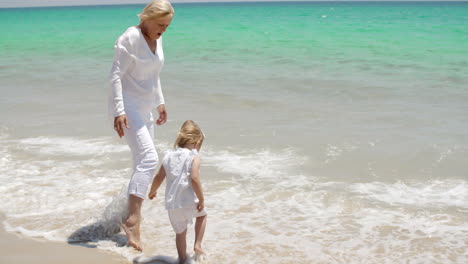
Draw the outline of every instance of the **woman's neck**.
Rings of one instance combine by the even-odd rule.
[[[141,23],[137,26],[140,28],[143,35],[145,39],[149,42],[152,40],[149,35],[147,31],[147,29],[143,23]]]

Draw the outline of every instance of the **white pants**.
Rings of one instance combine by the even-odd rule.
[[[142,114],[134,112],[126,112],[130,129],[125,129],[125,137],[133,156],[133,174],[128,187],[128,195],[134,195],[143,199],[145,199],[149,184],[151,183],[156,172],[158,161],[158,156],[153,142],[154,132],[154,121],[150,118],[145,118]]]

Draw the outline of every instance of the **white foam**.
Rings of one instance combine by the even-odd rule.
[[[52,241],[66,241],[57,237],[57,232],[53,230],[44,231],[42,230],[30,230],[25,228],[21,226],[14,227],[10,225],[7,223],[4,224],[6,230],[9,232],[22,234],[23,235],[34,238],[43,238]]]
[[[220,171],[226,173],[235,174],[244,178],[251,178],[252,176],[263,179],[269,178],[274,179],[279,175],[285,174],[287,170],[293,167],[302,165],[307,159],[306,157],[298,156],[291,147],[277,152],[273,152],[269,150],[263,150],[243,151],[237,152],[226,150],[221,151],[205,150],[202,154],[204,165],[216,167]]]
[[[116,153],[128,151],[128,147],[123,144],[118,145],[112,144],[109,138],[86,139],[82,139],[67,137],[60,138],[40,137],[35,138],[28,138],[17,141],[25,150],[47,155],[76,155],[81,156],[100,155]]]
[[[317,263],[401,263],[419,263],[429,260],[434,263],[442,263],[447,259],[454,263],[465,263],[468,259],[463,253],[467,246],[468,223],[466,217],[468,185],[465,180],[429,180],[411,182],[372,182],[352,183],[315,177],[301,172],[301,168],[311,160],[292,148],[274,151],[269,149],[238,150],[234,148],[221,151],[207,145],[202,151],[202,175],[208,213],[208,222],[204,246],[209,253],[203,263],[307,263],[312,260]],[[7,138],[0,142],[6,147],[0,151],[3,157],[0,169],[0,209],[6,216],[7,230],[35,237],[86,244],[117,253],[130,260],[148,261],[159,257],[174,260],[177,256],[173,233],[163,205],[163,195],[151,201],[145,201],[143,208],[142,237],[145,254],[140,254],[125,246],[126,239],[122,232],[118,233],[118,225],[126,214],[126,188],[130,175],[130,156],[115,161],[112,157],[125,154],[122,146],[106,138],[97,140],[62,138],[41,138],[14,140]],[[335,148],[329,144],[328,158],[342,157],[352,146]],[[187,245],[193,244],[193,227],[189,228]],[[63,145],[75,141],[69,151]],[[170,144],[159,144],[161,150],[167,149]],[[25,149],[34,153],[29,156]],[[71,155],[67,160],[62,155]]]
[[[408,184],[401,182],[393,183],[393,184],[378,182],[368,183],[360,183],[354,184],[350,187],[351,191],[358,193],[367,199],[372,199],[384,202],[390,205],[398,205],[400,204],[421,207],[428,207],[433,208],[437,207],[442,208],[450,206],[468,209],[468,186],[466,181],[458,180],[446,180],[444,181],[438,180],[420,183]]]

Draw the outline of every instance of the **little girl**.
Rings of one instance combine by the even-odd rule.
[[[207,214],[204,208],[204,197],[199,173],[200,163],[200,158],[198,152],[202,145],[204,138],[204,134],[196,123],[190,120],[186,120],[183,124],[179,132],[173,149],[166,152],[160,168],[153,181],[149,195],[150,200],[155,197],[158,189],[166,177],[165,205],[172,227],[176,234],[176,245],[180,264],[184,263],[186,259],[186,241],[187,225],[192,223],[193,218],[196,217],[194,250],[196,254],[204,254],[201,245],[206,225]]]

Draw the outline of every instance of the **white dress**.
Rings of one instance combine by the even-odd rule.
[[[182,208],[196,208],[199,200],[197,198],[192,186],[190,174],[193,160],[198,154],[197,149],[190,150],[186,148],[176,148],[178,149],[166,151],[165,155],[162,162],[166,173],[165,206],[167,210],[172,210]]]

